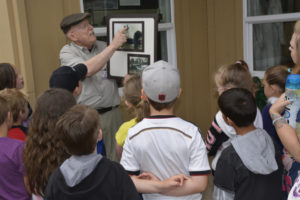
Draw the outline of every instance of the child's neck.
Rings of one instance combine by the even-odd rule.
[[[19,121],[13,122],[12,126],[21,126],[22,124],[22,120],[17,120]]]
[[[173,107],[169,109],[163,109],[159,111],[155,110],[150,104],[150,114],[151,116],[162,115],[174,115],[173,108]]]
[[[2,123],[4,124],[0,125],[0,138],[3,137],[7,137],[8,133],[8,128],[6,124],[7,123]]]
[[[251,131],[255,130],[257,128],[252,124],[246,127],[234,127],[236,131],[237,135],[244,135]]]

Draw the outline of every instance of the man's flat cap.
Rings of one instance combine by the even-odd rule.
[[[90,17],[90,14],[88,13],[77,13],[69,15],[65,17],[64,17],[60,24],[60,26],[62,30],[65,34],[69,31],[71,27],[77,24],[78,24],[84,20]]]

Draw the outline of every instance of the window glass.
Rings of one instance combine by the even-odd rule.
[[[269,67],[281,64],[292,66],[292,60],[290,56],[289,47],[290,41],[293,31],[293,27],[295,22],[278,22],[274,23],[254,24],[253,27],[253,69],[256,71],[264,71]]]
[[[91,23],[94,27],[106,27],[106,16],[112,14],[140,14],[138,13],[147,14],[159,14],[159,23],[171,22],[170,1],[168,0],[136,0],[132,1],[124,0],[83,0],[84,13],[85,12],[92,14],[90,19]]]
[[[158,46],[157,59],[159,60],[163,60],[167,62],[168,60],[167,44],[166,31],[162,31],[158,33]]]
[[[250,16],[268,15],[277,14],[291,13],[300,12],[300,1],[298,0],[247,0],[247,15]]]

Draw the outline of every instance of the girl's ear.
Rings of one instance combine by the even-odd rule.
[[[132,104],[127,101],[126,99],[125,102],[126,106],[130,107],[128,108],[132,107]]]
[[[142,89],[141,92],[141,100],[145,100],[146,101],[148,99],[144,91],[144,89]]]

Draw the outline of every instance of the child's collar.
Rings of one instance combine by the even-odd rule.
[[[177,116],[174,115],[154,115],[146,117],[152,119],[163,118],[173,118]]]

